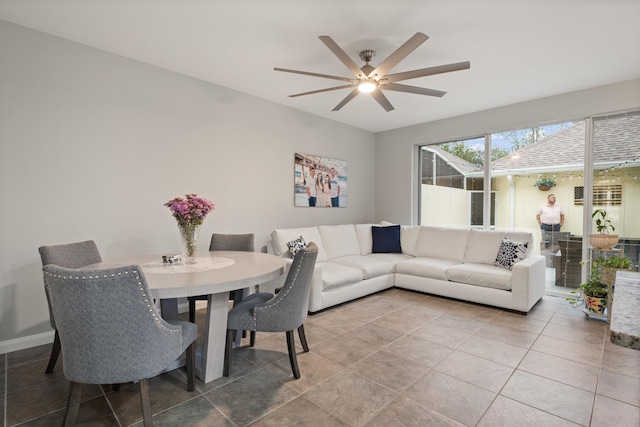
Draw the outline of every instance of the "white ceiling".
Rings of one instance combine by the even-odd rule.
[[[233,89],[374,132],[391,129],[577,90],[633,79],[640,77],[640,0],[217,0],[0,0],[0,19],[5,20]],[[401,83],[447,91],[443,98],[386,91],[385,95],[396,109],[387,113],[368,95],[362,93],[338,112],[330,111],[351,91],[347,89],[295,98],[286,95],[341,85],[339,81],[272,71],[278,67],[349,77],[349,71],[317,37],[328,34],[361,66],[358,52],[365,49],[377,50],[374,67],[416,32],[422,32],[431,37],[391,71],[398,72],[470,60],[471,69],[410,80]]]

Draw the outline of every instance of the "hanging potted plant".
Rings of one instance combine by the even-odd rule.
[[[589,242],[594,249],[611,249],[618,244],[618,234],[611,234],[615,229],[609,218],[607,218],[607,212],[603,209],[596,209],[592,214],[592,218],[595,219],[595,226],[598,234],[591,234],[589,237]]]
[[[585,309],[585,313],[590,314],[594,314],[600,316],[604,316],[604,312],[607,307],[608,288],[606,284],[602,283],[600,273],[596,262],[593,262],[591,266],[589,278],[587,282],[580,284],[577,290],[571,293],[577,296],[566,298],[571,304],[572,306],[577,307],[584,303]]]
[[[533,185],[536,187],[541,191],[547,191],[557,184],[555,182],[554,178],[543,177],[545,178],[541,178]]]

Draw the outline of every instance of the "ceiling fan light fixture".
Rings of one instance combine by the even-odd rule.
[[[375,81],[369,80],[363,80],[358,84],[358,88],[359,92],[364,93],[368,93],[372,92],[377,88],[377,84]]]

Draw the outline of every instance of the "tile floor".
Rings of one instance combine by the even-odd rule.
[[[184,372],[180,369],[155,378],[149,383],[155,426],[355,426],[378,427],[401,426],[640,426],[640,351],[618,347],[607,341],[607,323],[587,317],[560,298],[546,297],[526,316],[482,306],[396,289],[392,289],[309,317],[305,325],[311,352],[298,354],[302,378],[294,381],[290,371],[284,334],[259,333],[255,348],[244,346],[234,351],[231,377],[205,384],[198,382],[196,392],[187,392]],[[0,378],[3,404],[0,411],[5,426],[40,426],[61,425],[69,383],[64,379],[60,360],[53,374],[43,374],[51,347],[47,345],[0,356]],[[137,385],[129,384],[114,392],[108,387],[86,387],[77,425],[98,426],[126,426],[142,424]]]

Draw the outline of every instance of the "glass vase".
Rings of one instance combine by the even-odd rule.
[[[186,224],[178,226],[181,238],[183,263],[186,265],[191,264],[195,264],[197,261],[197,252],[198,240],[200,228],[200,224]]]

